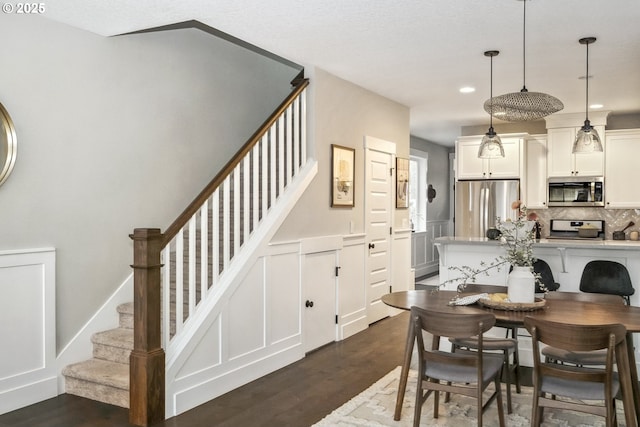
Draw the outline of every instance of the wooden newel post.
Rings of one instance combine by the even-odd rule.
[[[159,229],[135,229],[131,237],[134,242],[134,301],[134,348],[130,356],[130,400],[129,423],[140,426],[148,426],[163,421],[165,416],[165,354],[161,346],[160,312],[161,308],[161,271],[160,254],[163,235]]]

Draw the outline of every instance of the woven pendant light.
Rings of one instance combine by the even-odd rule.
[[[523,31],[523,88],[518,92],[509,93],[495,97],[490,105],[491,100],[487,100],[484,104],[485,111],[489,112],[491,107],[493,117],[498,119],[511,122],[530,121],[537,120],[563,109],[564,105],[560,100],[548,94],[539,92],[529,92],[526,87],[526,13],[526,4],[528,0],[523,0],[524,8]]]

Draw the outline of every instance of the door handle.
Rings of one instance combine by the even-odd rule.
[[[368,246],[369,249],[371,249],[375,248],[375,244],[371,243],[369,243]]]
[[[312,308],[314,304],[313,301],[311,301],[307,300],[305,303],[305,307],[310,308],[311,306]]]

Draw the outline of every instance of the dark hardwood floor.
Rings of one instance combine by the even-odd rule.
[[[161,427],[262,426],[310,426],[365,389],[395,367],[402,364],[408,321],[408,313],[402,313],[395,317],[384,319],[367,329],[343,341],[327,345],[307,355],[304,359],[237,389],[185,413],[156,425]],[[67,394],[15,411],[0,416],[0,427],[114,427],[129,426],[127,410]]]

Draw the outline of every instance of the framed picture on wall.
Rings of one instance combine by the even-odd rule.
[[[409,199],[408,195],[409,185],[409,159],[401,158],[396,158],[396,208],[406,209],[409,205]]]
[[[355,155],[355,149],[354,149],[333,144],[331,145],[332,153],[331,193],[331,207],[354,207],[354,177]]]

